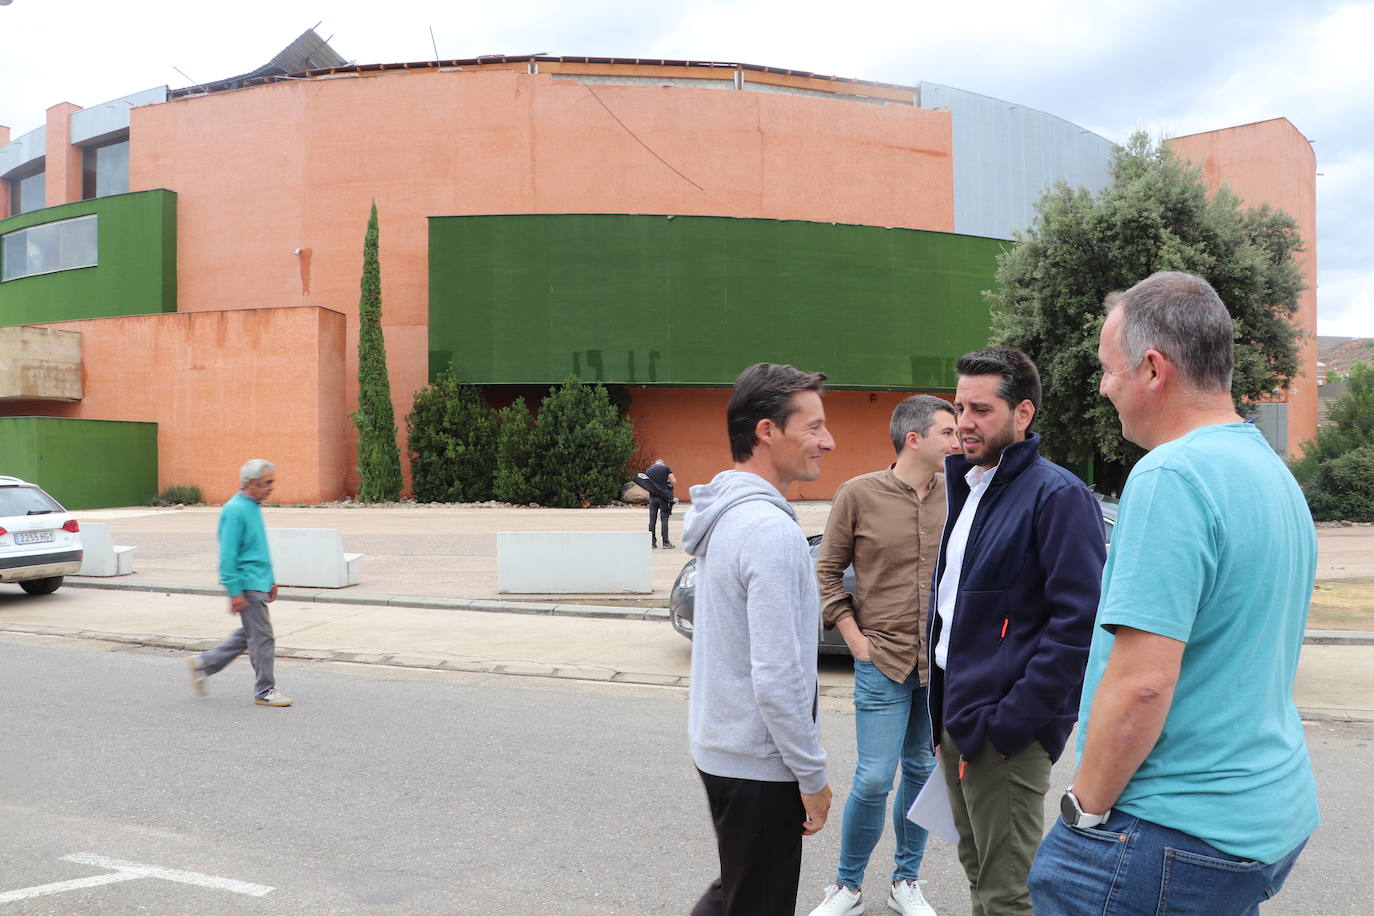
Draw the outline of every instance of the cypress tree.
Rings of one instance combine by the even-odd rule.
[[[374,200],[365,236],[359,312],[358,372],[359,392],[358,410],[351,417],[359,433],[358,454],[360,481],[358,496],[363,502],[394,501],[399,498],[402,485],[399,448],[396,439],[397,432],[391,398],[381,317],[378,216]]]

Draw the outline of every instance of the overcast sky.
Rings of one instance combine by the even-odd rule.
[[[361,64],[432,59],[431,30],[441,58],[465,58],[487,53],[613,56],[742,62],[912,85],[925,79],[1048,111],[1121,143],[1137,127],[1159,136],[1181,135],[1285,116],[1313,143],[1317,158],[1318,260],[1319,334],[1374,337],[1374,65],[1374,0],[1353,2],[1249,0],[1045,0],[1034,2],[959,0],[851,0],[841,3],[806,0],[701,0],[657,8],[647,1],[461,3],[435,0],[247,1],[205,6],[180,0],[13,0],[0,7],[0,118],[17,136],[43,123],[45,109],[64,100],[85,107],[165,83],[173,88],[235,75],[259,67],[304,30],[320,22],[319,32],[347,60]]]

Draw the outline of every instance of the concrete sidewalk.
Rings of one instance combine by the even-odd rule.
[[[360,586],[342,589],[283,589],[273,612],[282,657],[681,687],[687,684],[691,646],[666,624],[666,596],[686,556],[679,550],[653,552],[653,594],[642,598],[578,596],[500,596],[495,591],[495,535],[498,530],[631,530],[647,523],[646,510],[627,508],[588,510],[403,506],[394,508],[266,508],[268,526],[338,528],[347,550],[366,553]],[[110,579],[71,578],[59,593],[42,598],[0,592],[0,632],[86,638],[198,652],[219,642],[232,626],[215,572],[215,507],[182,510],[127,509],[77,513],[80,520],[108,523],[116,543],[139,545],[135,575]],[[1374,633],[1359,631],[1310,630],[1295,695],[1307,717],[1374,720]],[[1321,529],[1324,571],[1356,577],[1374,575],[1374,528]],[[847,659],[822,659],[822,693],[839,699],[852,695],[852,672]],[[804,531],[819,532],[830,507],[825,502],[798,505]]]

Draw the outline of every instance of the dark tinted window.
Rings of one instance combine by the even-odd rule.
[[[18,516],[64,511],[62,506],[42,491],[34,487],[0,486],[0,517]]]
[[[39,171],[33,174],[20,178],[10,180],[11,215],[17,215],[45,207],[45,171]]]
[[[129,191],[129,144],[127,138],[112,143],[85,149],[83,155],[83,200],[125,193]]]

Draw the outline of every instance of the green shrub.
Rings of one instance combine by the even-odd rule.
[[[536,494],[530,484],[528,473],[531,454],[532,425],[530,414],[523,397],[518,397],[510,406],[498,411],[497,463],[493,489],[497,499],[509,503],[522,505],[536,501]]]
[[[198,486],[190,485],[174,485],[167,488],[158,496],[151,497],[144,505],[151,506],[167,506],[180,504],[187,505],[197,505],[203,502],[202,492]]]
[[[625,463],[633,450],[632,426],[611,401],[605,388],[599,384],[592,386],[583,385],[574,377],[569,377],[561,387],[550,392],[541,404],[530,438],[527,476],[536,501],[545,506],[564,507],[602,506],[619,498]]]
[[[1371,449],[1374,441],[1374,367],[1356,363],[1348,376],[1348,391],[1331,406],[1329,415],[1332,425],[1319,429],[1316,439],[1305,442],[1303,454],[1289,462],[1289,467],[1305,492],[1314,520],[1374,521],[1374,480],[1367,476],[1361,481],[1359,473],[1369,474]]]
[[[1315,520],[1332,521],[1374,522],[1374,445],[1366,445],[1320,463],[1304,489]]]
[[[412,411],[406,418],[414,498],[421,502],[477,502],[494,498],[495,471],[497,463],[498,425],[496,413],[486,405],[480,387],[461,384],[451,370],[444,370],[432,385],[415,392]]]

